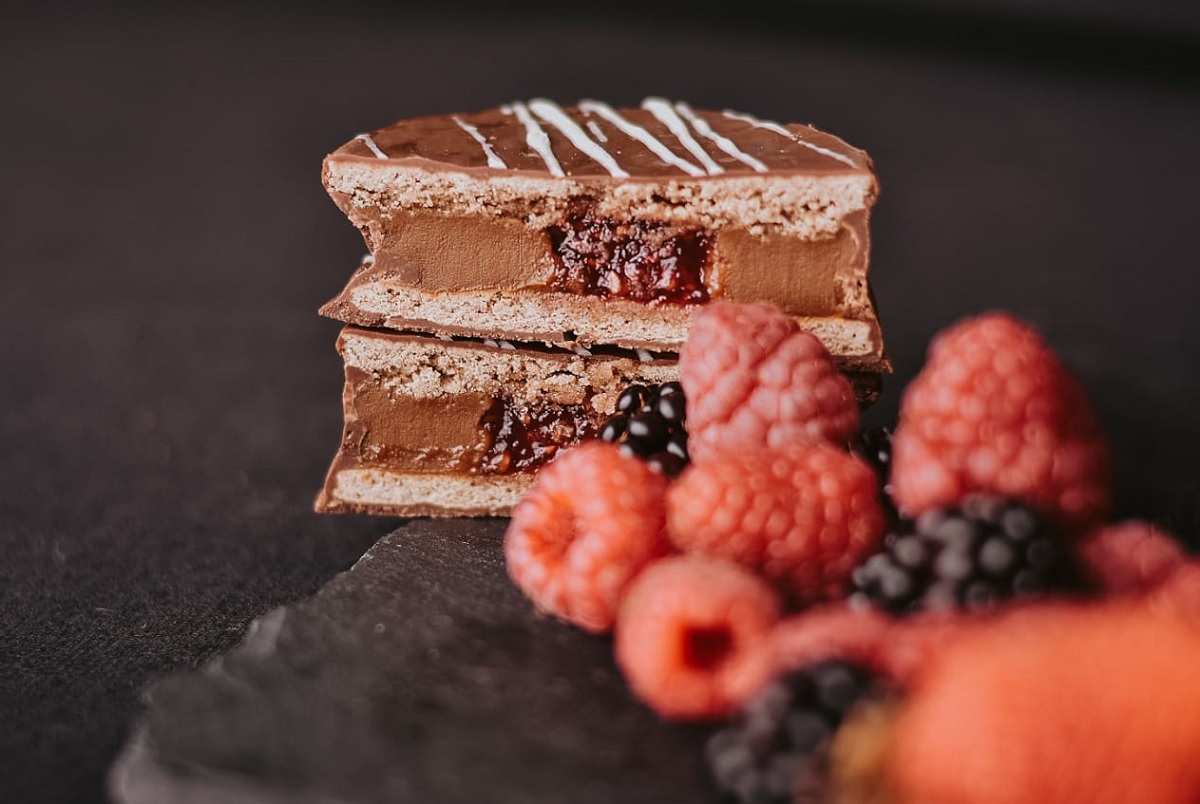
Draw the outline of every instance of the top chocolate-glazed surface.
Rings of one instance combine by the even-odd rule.
[[[411,118],[355,137],[332,154],[331,159],[375,160],[472,171],[533,173],[558,177],[623,180],[628,179],[694,178],[783,173],[870,173],[873,169],[868,155],[832,135],[804,124],[781,124],[736,111],[695,110],[685,103],[652,97],[633,108],[615,108],[600,101],[586,100],[565,107],[544,98],[514,102],[479,112]]]

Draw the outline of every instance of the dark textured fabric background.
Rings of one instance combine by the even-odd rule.
[[[873,276],[896,371],[868,422],[888,423],[932,333],[963,315],[999,306],[1032,320],[1086,383],[1113,438],[1118,464],[1118,514],[1152,517],[1195,544],[1200,528],[1195,447],[1200,441],[1195,233],[1200,175],[1200,87],[1186,72],[1196,66],[1196,13],[1179,4],[1100,4],[1091,18],[1081,4],[1061,1],[1045,26],[1029,4],[979,1],[970,13],[943,18],[944,3],[813,5],[813,25],[753,3],[703,17],[683,7],[643,5],[644,17],[586,7],[464,5],[414,12],[384,3],[333,9],[263,4],[228,14],[218,6],[71,8],[55,16],[13,5],[0,16],[0,378],[0,802],[104,802],[103,777],[141,710],[139,690],[165,673],[195,666],[237,642],[252,617],[313,593],[398,523],[386,519],[316,516],[309,508],[340,434],[340,365],[332,345],[338,326],[315,312],[349,275],[363,244],[319,187],[320,158],[355,133],[410,115],[473,109],[539,94],[567,102],[587,95],[625,104],[654,93],[824,127],[873,154],[884,190],[876,211]]]

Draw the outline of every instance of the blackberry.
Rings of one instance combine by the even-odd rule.
[[[600,439],[620,445],[622,451],[640,457],[658,471],[669,477],[676,477],[690,461],[687,445],[686,416],[686,402],[680,382],[672,381],[656,385],[630,385],[618,397],[615,414],[605,421],[598,433]]]
[[[788,804],[822,800],[828,758],[826,753],[836,731],[854,705],[875,691],[875,679],[866,668],[840,659],[830,659],[790,673],[767,686],[724,727],[710,736],[705,749],[708,770],[725,800],[742,804]]]
[[[879,500],[890,520],[895,523],[899,518],[892,496],[891,478],[892,446],[893,427],[879,426],[863,430],[850,442],[849,449],[864,460],[875,470],[879,485]]]
[[[893,613],[962,608],[981,611],[1007,599],[1023,596],[1080,591],[1082,578],[1061,536],[1028,505],[996,496],[978,495],[966,499],[961,506],[930,511],[913,520],[902,520],[885,539],[882,549],[867,558],[852,572],[852,602],[873,605]]]
[[[851,445],[851,450],[865,459],[876,471],[885,482],[889,476],[892,456],[892,442],[893,428],[885,426],[878,426],[861,431]]]

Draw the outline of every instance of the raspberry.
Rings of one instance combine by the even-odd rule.
[[[892,481],[895,500],[902,513],[910,518],[935,507],[955,505],[970,492],[982,492],[1020,499],[1075,530],[1103,520],[1111,500],[1111,474],[1108,444],[1082,387],[1030,326],[1003,312],[989,312],[962,321],[935,336],[924,367],[905,389],[893,442]]]
[[[909,686],[892,729],[886,768],[896,801],[989,804],[1148,804],[1195,804],[1200,788],[1200,767],[1195,750],[1200,741],[1200,687],[1194,677],[1200,660],[1200,630],[1182,618],[1155,611],[1135,601],[1117,600],[1083,605],[1041,604],[979,626],[943,648]]]
[[[830,659],[849,661],[870,669],[881,680],[898,687],[904,687],[949,645],[987,623],[1006,616],[1018,616],[1026,607],[1014,606],[984,614],[956,611],[919,613],[905,618],[894,618],[874,608],[857,609],[842,601],[811,607],[779,621],[767,637],[742,654],[728,672],[726,688],[733,700],[744,702],[750,699],[774,677],[806,665]]]
[[[888,667],[886,651],[887,641],[893,628],[891,619],[875,610],[855,611],[842,602],[818,605],[781,619],[771,630],[770,634],[745,651],[730,668],[726,688],[734,702],[746,703],[774,678],[802,667],[833,659],[848,661],[876,670]]]
[[[775,449],[748,449],[711,456],[708,461],[692,464],[668,491],[668,532],[674,544],[686,552],[705,553],[731,559],[783,584],[802,602],[841,596],[858,560],[878,546],[886,522],[877,497],[876,475],[867,463],[844,450],[824,443],[801,443]]]
[[[702,719],[729,714],[733,702],[727,690],[727,675],[741,654],[766,637],[781,612],[777,593],[763,580],[738,565],[715,558],[685,555],[660,558],[644,569],[630,585],[619,608],[614,647],[616,658],[635,694],[660,715],[669,719]]]
[[[542,610],[593,633],[611,629],[620,595],[632,577],[650,561],[671,551],[664,532],[666,478],[635,458],[622,455],[617,447],[600,441],[589,441],[561,452],[555,460],[540,471],[533,486],[516,505],[504,538],[508,573],[517,586]]]
[[[958,610],[920,613],[894,621],[881,645],[878,656],[877,672],[899,685],[908,685],[943,651],[956,640],[972,633],[982,625],[1005,617],[1017,615],[1025,610],[1025,605],[1013,604],[1004,608],[981,613]]]
[[[1185,559],[1185,552],[1174,538],[1147,522],[1128,520],[1103,527],[1089,534],[1078,546],[1082,561],[1104,591],[1110,594],[1138,593],[1159,586]]]
[[[829,352],[815,336],[800,329],[795,321],[773,305],[764,302],[742,303],[714,300],[695,314],[679,358],[680,380],[688,401],[689,450],[696,461],[725,448],[775,447],[799,441],[827,441],[845,444],[859,427],[859,408],[849,381],[839,373]]]

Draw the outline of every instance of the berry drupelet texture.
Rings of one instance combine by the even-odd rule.
[[[616,407],[616,413],[603,424],[598,434],[601,440],[619,445],[623,452],[642,458],[650,466],[668,477],[676,477],[690,461],[688,450],[688,435],[686,427],[686,401],[680,382],[667,382],[660,385],[630,385],[619,395]]]
[[[878,503],[876,475],[865,461],[830,443],[801,443],[775,449],[749,447],[711,455],[692,464],[668,490],[668,531],[670,539],[681,551],[713,555],[736,561],[778,584],[801,604],[844,596],[852,569],[865,557],[879,548],[887,523]]]
[[[957,507],[931,510],[912,521],[904,521],[884,539],[884,547],[854,569],[852,601],[875,606],[894,613],[959,609],[981,610],[1014,597],[1081,591],[1082,583],[1070,550],[1060,536],[1033,508],[1020,502],[993,496],[973,495]]]
[[[875,683],[871,673],[860,665],[840,659],[830,659],[785,674],[761,690],[725,727],[713,733],[706,746],[706,761],[715,784],[727,800],[744,804],[794,804],[801,801],[819,801],[825,784],[827,751],[835,732],[852,708],[873,690]]]
[[[955,504],[969,494],[982,493],[1021,499],[1076,535],[1105,520],[1111,504],[1112,465],[1107,439],[1084,388],[1032,326],[1004,312],[991,312],[964,320],[940,332],[930,344],[925,365],[904,390],[895,431],[892,473],[893,496],[898,509],[908,517]]]
[[[1187,562],[1188,557],[1181,543],[1172,535],[1151,522],[1131,519],[1108,524],[1087,535],[1078,545],[1078,555],[1089,576],[1104,593],[1110,595],[1140,594],[1158,587]]]
[[[689,401],[690,453],[696,461],[735,450],[785,447],[797,443],[828,443],[844,445],[860,428],[859,407],[849,380],[839,371],[831,354],[816,336],[800,328],[796,320],[775,306],[762,302],[744,303],[716,299],[696,312],[679,357],[680,381]]]
[[[637,460],[621,454],[615,446],[592,440],[564,450],[538,474],[535,483],[515,507],[505,535],[505,557],[509,576],[538,609],[591,632],[601,633],[611,629],[623,589],[648,563],[671,550],[665,535],[665,478]]]

